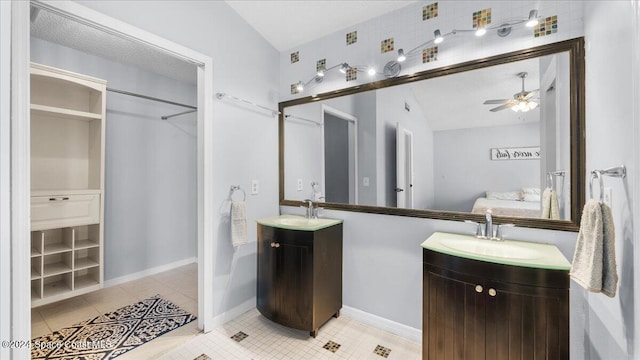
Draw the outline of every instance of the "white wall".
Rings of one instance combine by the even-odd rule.
[[[435,165],[434,169],[435,185],[435,209],[454,211],[470,212],[476,199],[485,196],[485,191],[518,191],[524,187],[539,187],[540,161],[536,159],[526,160],[491,160],[490,153],[491,148],[540,146],[540,122],[526,124],[439,131],[434,132],[434,151]]]
[[[377,151],[377,119],[376,94],[374,90],[353,95],[354,101],[354,111],[358,118],[358,178],[359,200],[357,204],[377,206],[377,161],[375,155]],[[364,182],[365,177],[369,179],[369,185],[365,187]]]
[[[256,218],[276,215],[278,211],[278,153],[277,120],[270,113],[251,108],[226,100],[214,102],[214,143],[213,148],[214,204],[222,208],[215,222],[215,237],[214,302],[204,306],[213,306],[213,312],[219,321],[225,318],[224,313],[244,310],[255,306],[256,272]],[[213,79],[215,92],[223,92],[273,108],[277,108],[278,94],[278,52],[223,1],[81,1],[83,5],[212,57],[214,66]],[[252,178],[260,181],[260,194],[247,196],[248,244],[235,249],[231,245],[228,218],[224,205],[231,185],[239,185],[249,190]]]
[[[105,219],[104,260],[105,281],[179,261],[196,257],[197,237],[196,206],[196,121],[195,113],[162,121],[159,116],[174,114],[185,110],[178,107],[108,92],[106,108]],[[107,80],[108,87],[189,104],[196,104],[196,85],[184,83],[136,68],[31,37],[31,61]]]
[[[586,2],[584,12],[586,47],[586,111],[587,171],[625,164],[629,167],[627,176],[624,180],[604,177],[605,186],[613,188],[613,213],[616,232],[616,257],[619,279],[618,295],[613,299],[602,295],[583,292],[572,292],[572,296],[581,297],[581,306],[586,314],[585,328],[579,329],[584,332],[584,359],[618,359],[638,357],[638,350],[632,347],[640,329],[634,327],[634,316],[640,309],[634,308],[634,284],[638,284],[638,279],[634,279],[634,253],[639,250],[634,245],[634,236],[638,237],[632,223],[640,214],[633,214],[633,203],[640,201],[638,194],[633,193],[639,174],[632,149],[638,149],[631,130],[638,127],[638,119],[633,119],[633,103],[639,100],[633,96],[633,68],[638,69],[637,57],[634,64],[632,55],[633,47],[638,45],[633,43],[634,28],[632,23],[634,3],[627,1]]]

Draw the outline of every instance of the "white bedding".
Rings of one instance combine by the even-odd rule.
[[[472,213],[485,213],[487,209],[491,209],[493,215],[524,217],[530,217],[539,218],[541,215],[540,203],[538,202],[519,201],[511,200],[491,200],[484,198],[478,198],[475,202],[472,209]]]

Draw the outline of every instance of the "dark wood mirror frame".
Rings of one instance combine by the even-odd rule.
[[[284,111],[286,107],[319,101],[437,77],[558,53],[568,52],[570,61],[570,134],[571,164],[570,168],[571,208],[571,220],[552,220],[518,217],[494,216],[494,223],[511,223],[523,227],[570,231],[578,232],[579,228],[581,212],[585,202],[585,76],[584,37],[574,39],[507,53],[406,75],[292,100],[279,103],[279,198],[281,206],[301,206],[303,202],[284,199]],[[455,221],[484,221],[484,215],[460,212],[369,206],[327,202],[321,205],[325,209],[371,213]]]

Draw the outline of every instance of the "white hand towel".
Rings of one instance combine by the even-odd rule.
[[[244,202],[237,201],[233,201],[231,205],[231,236],[233,247],[245,244],[248,242],[247,235],[246,207]]]
[[[546,188],[543,193],[542,198],[542,213],[541,218],[546,219],[550,219],[551,217],[551,203],[552,189],[550,188]]]
[[[589,199],[585,205],[582,215],[581,222],[570,274],[571,279],[586,289],[593,292],[601,292],[610,297],[615,296],[617,281],[617,274],[615,258],[615,232],[610,210],[606,205],[601,205],[597,200]]]
[[[612,213],[610,208],[605,204],[601,204],[603,219],[603,264],[602,293],[610,297],[615,297],[616,293],[618,279],[617,270],[615,248],[615,231]]]
[[[559,206],[558,201],[557,192],[552,189],[550,191],[550,211],[549,218],[552,219],[560,219],[559,212]]]

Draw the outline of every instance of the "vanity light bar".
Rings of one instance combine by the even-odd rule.
[[[446,37],[460,33],[473,33],[478,37],[484,36],[488,30],[498,30],[499,36],[504,37],[509,35],[512,27],[524,24],[527,27],[532,27],[538,24],[538,12],[535,8],[529,11],[528,17],[515,20],[501,22],[501,21],[496,22],[497,25],[482,27],[473,30],[467,29],[460,30],[456,29],[444,34],[441,33],[440,29],[435,29],[433,38],[417,46],[406,52],[402,48],[398,49],[398,55],[395,61],[392,61],[386,64],[385,68],[401,67],[399,63],[406,61],[410,56],[414,56],[420,53],[420,50],[429,45],[442,43]],[[358,72],[363,72],[366,70],[360,70],[361,66],[349,66],[347,62],[342,62],[329,68],[323,67],[318,70],[316,75],[306,82],[300,81],[296,83],[297,92],[302,92],[314,81],[317,83],[322,82],[327,72],[338,67],[341,73],[346,74],[347,70],[355,68]],[[361,68],[368,68],[367,72],[370,76],[383,75],[387,77],[397,77],[400,71],[386,71],[383,73],[377,73],[372,66],[365,66]]]

